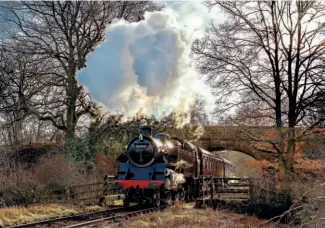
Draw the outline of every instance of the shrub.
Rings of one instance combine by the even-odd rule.
[[[85,182],[85,181],[80,172],[80,167],[76,163],[61,155],[56,154],[52,155],[47,155],[41,158],[40,161],[31,168],[32,175],[36,182],[38,187],[47,186],[53,186],[53,187],[57,186],[59,187],[76,185]]]
[[[22,144],[16,146],[11,149],[13,150],[10,154],[10,158],[15,161],[21,164],[26,164],[28,165],[33,164],[38,162],[41,157],[47,154],[50,154],[59,150],[58,145],[54,143],[50,142],[46,142],[42,143]]]
[[[248,213],[256,215],[259,217],[269,219],[280,215],[289,209],[292,204],[292,197],[290,192],[286,191],[282,191],[281,187],[282,183],[274,177],[267,174],[267,176],[255,177],[252,182],[253,186],[254,186],[252,190],[251,197],[248,205]]]
[[[117,171],[117,161],[111,157],[108,156],[103,153],[98,153],[94,156],[93,160],[96,166],[96,171],[97,169],[98,174],[102,175],[109,174],[109,175],[111,174],[115,175]]]
[[[69,158],[75,161],[86,161],[91,159],[91,155],[88,146],[87,139],[84,139],[76,137],[75,138],[69,139],[66,146],[66,150],[64,150],[64,155],[68,155]]]
[[[16,161],[11,158],[11,153],[7,151],[5,153],[1,154],[0,155],[0,163],[1,167],[0,172],[0,192],[5,191],[3,190],[14,188],[18,190],[19,191],[23,191],[29,188],[34,186],[34,181],[31,175],[31,173],[27,172],[26,173],[27,164],[24,164]]]

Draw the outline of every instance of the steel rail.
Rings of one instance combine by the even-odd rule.
[[[167,206],[144,208],[146,209],[138,209],[138,205],[130,207],[129,209],[120,208],[116,208],[105,210],[99,211],[80,214],[51,219],[33,222],[32,223],[22,224],[9,227],[12,228],[17,228],[40,227],[60,227],[71,228],[84,227],[89,225],[93,225],[101,222],[108,221],[116,221],[120,219],[125,218],[132,217],[139,214],[143,214],[164,209]],[[85,222],[81,222],[74,224],[72,224],[79,221],[77,220],[90,220]],[[97,220],[96,217],[101,217]],[[135,211],[129,211],[133,209]],[[92,215],[95,218],[91,218]],[[67,225],[70,223],[72,225]]]
[[[112,213],[122,212],[123,210],[123,208],[112,208],[110,209],[92,212],[85,213],[68,216],[57,218],[39,221],[34,222],[30,223],[23,224],[11,226],[10,228],[22,228],[33,227],[41,225],[48,225],[53,224],[58,222],[62,222],[74,220],[83,219],[83,217],[94,216],[103,214]]]
[[[124,214],[119,214],[94,220],[80,223],[67,226],[63,227],[66,228],[77,228],[86,227],[92,225],[98,224],[99,223],[111,221],[116,222],[120,219],[132,217],[140,214],[144,214],[153,212],[167,208],[165,207],[167,206],[162,206],[160,207],[153,207],[139,210],[128,212],[122,213]]]

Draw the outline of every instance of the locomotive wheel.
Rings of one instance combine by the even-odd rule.
[[[190,189],[187,193],[187,199],[185,199],[189,202],[192,202],[194,197],[193,196],[193,189]]]
[[[177,197],[179,201],[184,201],[185,199],[185,195],[186,195],[184,190],[182,189],[178,192]]]
[[[156,190],[153,195],[153,203],[155,207],[160,207],[161,202],[160,191],[158,190]]]
[[[172,192],[171,198],[173,202],[175,202],[177,197],[177,193],[176,192]]]
[[[170,204],[169,205],[173,203],[171,192],[167,192],[165,195],[165,200],[166,204]]]
[[[139,206],[143,205],[143,199],[139,199],[141,200],[138,200],[138,204]]]
[[[124,208],[128,208],[130,204],[128,191],[126,191],[125,194],[125,196],[123,200],[123,206]]]
[[[124,199],[123,202],[123,206],[124,208],[128,208],[130,205],[130,203],[128,199]]]
[[[186,192],[185,190],[185,200],[186,202],[190,202],[193,201],[193,188],[190,186],[187,190]]]
[[[149,206],[151,205],[151,201],[149,200],[145,200],[144,203],[144,205]]]

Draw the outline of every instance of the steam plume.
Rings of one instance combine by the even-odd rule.
[[[167,113],[174,111],[181,113],[186,113],[195,99],[195,93],[204,94],[208,99],[208,103],[211,108],[213,101],[208,86],[198,79],[197,74],[194,70],[189,56],[193,38],[202,35],[202,30],[195,27],[205,27],[207,22],[207,15],[199,15],[193,14],[193,7],[201,12],[207,10],[200,2],[186,4],[182,2],[181,4],[173,3],[167,3],[167,9],[159,12],[146,13],[142,22],[130,23],[123,20],[117,22],[109,27],[106,32],[106,40],[91,54],[87,58],[87,67],[78,73],[78,80],[88,88],[93,99],[101,103],[110,111],[118,110],[124,112],[126,116],[133,116],[139,114],[160,116],[163,112]],[[182,17],[182,14],[193,16],[190,18]],[[184,25],[187,19],[190,25]]]

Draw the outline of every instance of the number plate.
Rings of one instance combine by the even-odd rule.
[[[148,147],[148,145],[146,144],[135,144],[135,148],[140,149],[144,149]]]

